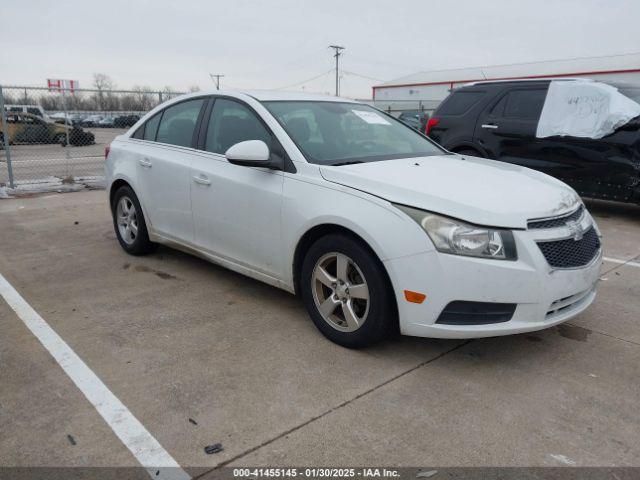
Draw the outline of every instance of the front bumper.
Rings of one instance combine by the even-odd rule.
[[[514,232],[518,253],[518,261],[505,261],[475,258],[444,254],[434,251],[384,261],[396,293],[401,332],[407,335],[440,338],[470,338],[496,336],[528,332],[544,329],[563,322],[582,312],[594,301],[602,260],[601,249],[588,266],[572,269],[554,269],[550,267],[536,242],[544,233],[528,230]],[[452,325],[435,323],[446,306],[453,301],[512,303],[518,304],[510,321],[500,323],[473,325]],[[427,299],[421,304],[406,302],[403,293],[405,289],[424,293]]]

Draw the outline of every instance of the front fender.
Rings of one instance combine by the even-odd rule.
[[[433,245],[424,231],[410,218],[387,201],[359,191],[328,182],[310,183],[286,176],[284,187],[283,223],[284,257],[286,261],[284,282],[293,289],[294,275],[293,268],[297,246],[306,233],[315,227],[322,225],[335,225],[350,230],[364,240],[381,261],[434,250]]]

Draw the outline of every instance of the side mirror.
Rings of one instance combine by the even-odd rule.
[[[266,143],[260,140],[248,140],[232,145],[225,153],[225,157],[229,162],[237,165],[263,167],[268,168],[271,166],[270,153],[269,148]]]

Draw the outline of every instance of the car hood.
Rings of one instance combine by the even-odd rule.
[[[382,161],[340,166],[320,166],[320,172],[325,180],[366,192],[393,202],[456,218],[479,225],[509,228],[527,228],[527,219],[555,216],[573,210],[580,201],[573,189],[557,179],[527,168],[501,162],[474,157],[448,154],[444,155]]]

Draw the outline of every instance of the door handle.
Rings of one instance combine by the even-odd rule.
[[[139,162],[140,165],[146,168],[150,168],[152,167],[152,163],[149,160],[145,159],[140,159]]]
[[[497,125],[493,124],[483,124],[482,123],[481,128],[490,129],[497,129],[498,127]]]
[[[201,174],[202,175],[196,176],[194,176],[193,179],[196,183],[207,186],[209,186],[211,185],[211,181],[205,176]]]

